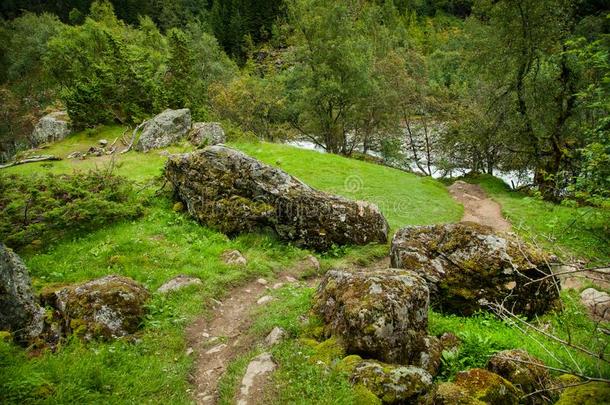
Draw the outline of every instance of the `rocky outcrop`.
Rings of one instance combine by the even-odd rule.
[[[582,304],[586,307],[594,320],[601,321],[610,322],[610,296],[607,292],[599,291],[594,288],[586,288],[580,295]]]
[[[135,147],[136,150],[145,152],[153,149],[165,147],[175,143],[186,136],[191,128],[191,115],[190,110],[185,108],[176,110],[167,109],[150,120],[144,125],[138,141]]]
[[[486,368],[491,371],[501,376],[512,383],[515,387],[519,389],[525,394],[531,394],[535,392],[537,394],[528,396],[526,403],[531,404],[543,404],[548,403],[553,394],[550,390],[553,386],[553,382],[550,375],[543,362],[523,350],[518,349],[501,351],[495,354],[489,360]]]
[[[424,280],[412,271],[393,269],[355,271],[334,270],[328,271],[319,286],[315,297],[314,312],[322,318],[326,325],[327,332],[340,337],[346,346],[348,352],[378,359],[386,362],[407,364],[411,361],[419,358],[421,351],[425,349],[428,319],[428,289]]]
[[[420,395],[426,392],[432,385],[432,376],[422,369],[414,366],[400,366],[382,363],[377,361],[369,360],[365,360],[356,365],[350,379],[353,384],[357,385],[361,385],[365,387],[387,404],[404,403],[412,403]]]
[[[220,123],[214,122],[198,122],[193,124],[192,129],[189,134],[188,139],[191,144],[197,147],[202,148],[208,146],[224,143],[226,142],[226,138],[225,133]]]
[[[315,190],[279,169],[269,166],[232,148],[216,145],[188,154],[173,155],[169,158],[165,171],[166,178],[173,184],[176,194],[186,205],[190,214],[201,222],[230,235],[269,227],[282,239],[293,242],[297,245],[324,251],[334,245],[361,245],[373,242],[385,243],[387,239],[388,224],[376,206],[366,202],[354,201]]]
[[[55,318],[59,324],[60,333],[64,336],[74,334],[86,340],[97,339],[110,339],[120,337],[137,332],[145,312],[144,305],[150,295],[142,285],[127,277],[111,275],[84,283],[65,287],[59,290],[43,292],[42,299],[45,304],[55,309]]]
[[[38,337],[43,330],[44,309],[40,307],[32,289],[31,282],[27,268],[19,257],[10,249],[0,242],[0,330],[11,331],[18,342],[26,343]]]
[[[71,133],[70,126],[70,120],[68,114],[63,111],[49,113],[41,118],[35,126],[30,138],[30,140],[33,146],[37,146],[45,143],[49,143],[61,140],[63,139]]]
[[[554,277],[544,277],[550,272],[545,254],[510,235],[499,236],[493,233],[490,228],[472,223],[425,226],[418,226],[402,228],[394,236],[391,247],[391,263],[393,267],[413,270],[425,278],[430,289],[430,300],[433,307],[442,311],[464,315],[470,315],[476,311],[485,308],[487,302],[503,302],[516,313],[530,316],[543,313],[554,307],[558,299],[558,286]]]

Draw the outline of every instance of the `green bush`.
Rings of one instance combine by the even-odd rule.
[[[0,174],[0,239],[15,249],[30,244],[39,245],[69,234],[93,230],[111,222],[137,217],[142,213],[143,208],[141,203],[137,201],[133,184],[126,179],[101,170],[85,172],[76,172],[71,175],[55,175],[51,174],[30,176],[8,175]]]

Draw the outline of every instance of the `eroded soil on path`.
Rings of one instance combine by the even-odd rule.
[[[462,218],[462,222],[474,222],[483,225],[489,226],[495,231],[502,232],[511,230],[511,224],[502,215],[500,204],[488,197],[485,191],[479,185],[471,184],[461,181],[456,181],[449,187],[449,191],[453,198],[464,206],[464,213]]]

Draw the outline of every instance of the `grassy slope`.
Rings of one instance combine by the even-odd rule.
[[[185,215],[172,211],[172,202],[164,197],[152,197],[158,183],[141,190],[142,198],[150,199],[144,217],[136,221],[115,224],[83,236],[61,241],[42,252],[22,251],[36,288],[86,280],[108,274],[123,274],[142,282],[153,291],[163,282],[178,274],[194,275],[204,280],[203,285],[166,297],[154,295],[142,333],[135,342],[122,341],[84,345],[70,341],[54,354],[45,353],[28,360],[22,350],[0,341],[0,394],[6,402],[79,403],[144,403],[189,403],[187,376],[192,359],[185,355],[183,328],[192,317],[206,310],[207,297],[219,297],[232,285],[257,276],[272,278],[275,271],[290,265],[308,253],[281,243],[267,235],[244,235],[233,240],[197,224]],[[335,191],[350,197],[366,198],[375,202],[390,201],[390,208],[382,207],[393,227],[409,223],[431,223],[455,220],[461,216],[461,208],[453,202],[438,183],[384,167],[272,144],[238,144],[239,148],[256,154],[267,161],[281,160],[283,168],[322,190]],[[145,185],[161,174],[165,158],[157,152],[143,154],[132,152],[119,156],[115,163],[117,172]],[[124,130],[120,127],[101,127],[94,131],[76,134],[42,152],[63,157],[76,150],[85,151],[103,137],[111,142]],[[89,159],[30,164],[10,168],[5,171],[27,175],[44,172],[64,173],[109,165],[109,156]],[[346,249],[323,258],[323,266],[356,260],[364,262],[387,250],[384,246]],[[235,248],[243,252],[250,261],[245,269],[229,267],[220,263],[219,256],[224,250]],[[364,185],[355,194],[342,189],[344,179],[351,173],[361,176]],[[348,390],[345,379],[336,382],[343,391]],[[184,151],[188,147],[172,147],[169,151]],[[393,207],[403,199],[408,205]],[[286,362],[297,368],[298,364]]]
[[[507,185],[500,180],[489,176],[468,177],[466,180],[480,184],[491,196],[501,204],[504,215],[510,220],[517,231],[528,239],[533,239],[542,245],[553,250],[561,256],[568,256],[575,255],[589,260],[594,264],[610,264],[610,240],[607,239],[610,234],[610,211],[589,207],[573,207],[549,203],[522,193],[510,191]]]
[[[442,184],[430,178],[420,177],[391,168],[334,155],[324,154],[279,144],[258,143],[254,144],[235,144],[234,146],[251,155],[267,163],[281,168],[313,186],[322,190],[329,191],[353,199],[361,199],[376,203],[385,215],[392,229],[407,225],[416,225],[454,222],[460,219],[463,211],[462,207],[454,202]]]

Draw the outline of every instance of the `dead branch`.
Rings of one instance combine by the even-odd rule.
[[[32,156],[28,158],[12,162],[4,165],[0,165],[0,169],[2,169],[14,166],[30,163],[45,161],[57,161],[62,160],[61,158],[53,155],[38,155],[36,156]]]
[[[571,374],[583,379],[588,382],[592,382],[594,381],[599,382],[610,383],[610,379],[603,378],[599,377],[593,377],[578,373],[574,373],[573,371],[545,365],[527,360],[523,360],[515,358],[510,357],[498,356],[498,358],[505,360],[512,361],[535,366],[547,369],[552,371],[556,371],[565,374]]]
[[[146,124],[150,121],[149,120],[145,120],[134,129],[131,140],[127,148],[119,153],[123,154],[126,153],[131,150],[135,143],[138,131]]]

